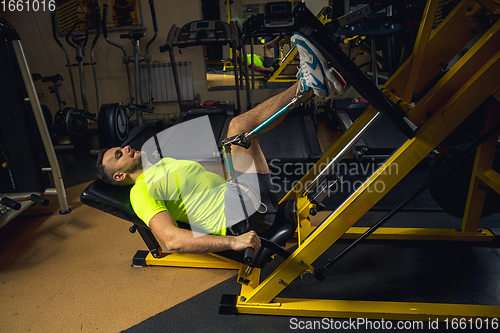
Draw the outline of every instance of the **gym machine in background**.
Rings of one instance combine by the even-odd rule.
[[[53,143],[56,143],[58,145],[65,145],[70,143],[69,135],[66,121],[67,117],[65,116],[69,113],[71,114],[74,112],[71,107],[66,107],[66,102],[62,100],[59,91],[61,84],[59,81],[63,81],[63,77],[58,74],[54,74],[56,75],[45,77],[41,77],[42,82],[49,82],[53,84],[49,86],[49,92],[55,94],[58,104],[58,110],[55,114],[53,121],[52,120],[52,114],[50,114],[51,119],[52,123],[52,128],[48,123],[49,132],[54,135],[53,139]],[[44,105],[42,105],[42,109],[43,109],[45,113],[51,111]],[[32,74],[32,76],[38,75],[36,74]],[[38,80],[34,77],[34,81]],[[48,118],[46,115],[46,122]]]
[[[0,156],[1,160],[0,177],[0,228],[22,212],[36,203],[46,205],[50,202],[41,196],[57,194],[61,215],[71,212],[66,199],[66,194],[59,166],[40,104],[26,60],[19,36],[13,26],[4,20],[0,18],[0,33],[2,46],[0,50],[0,67],[3,73],[0,77]],[[48,181],[43,172],[51,172],[55,188],[47,188]]]
[[[352,21],[335,32],[335,38],[346,44],[350,41],[359,48],[358,54],[354,55],[353,60],[363,52],[371,55],[371,61],[358,65],[360,69],[370,64],[372,71],[366,73],[373,81],[374,85],[384,82],[395,72],[398,62],[395,55],[395,37],[403,38],[406,29],[399,23],[402,19],[393,15],[392,5],[357,21]],[[395,129],[386,118],[382,118],[352,149],[353,155],[359,161],[364,160],[385,159],[406,141],[405,136]],[[364,98],[346,98],[331,101],[331,112],[327,112],[327,117],[334,118],[332,124],[338,124],[343,131],[347,130],[370,105]],[[416,38],[408,31],[404,36],[409,39]],[[382,48],[383,56],[376,52]],[[376,47],[380,43],[385,47]]]
[[[262,150],[269,163],[277,164],[284,163],[299,163],[316,162],[323,154],[317,137],[316,126],[316,107],[313,99],[294,110],[287,116],[282,125],[277,127],[271,131],[262,134],[259,139]],[[291,35],[299,29],[292,11],[292,3],[287,1],[267,3],[264,15],[256,15],[248,18],[243,27],[242,41],[251,45],[250,51],[253,55],[253,40],[258,37],[270,36],[274,37],[287,35]],[[294,47],[285,58],[289,60],[285,63],[279,63],[285,67],[292,62],[298,52]],[[289,87],[294,83],[286,80],[281,82],[266,83],[266,87],[280,86]],[[251,86],[254,87],[254,67],[252,62],[251,67]],[[246,74],[247,82],[246,89],[249,97],[250,83]],[[242,58],[246,62],[246,45],[244,45]],[[326,9],[321,11],[318,17],[323,17]],[[247,66],[242,66],[248,73]]]
[[[75,63],[71,63],[68,52],[57,36],[56,25],[56,11],[51,11],[51,17],[53,36],[54,40],[64,52],[66,57],[66,66],[68,70],[73,92],[74,104],[74,108],[60,108],[54,117],[54,123],[56,132],[62,136],[69,136],[70,143],[80,148],[86,147],[90,149],[89,145],[91,140],[90,135],[92,130],[91,121],[97,121],[97,114],[91,112],[88,105],[86,83],[84,71],[84,66],[90,65],[92,68],[97,107],[99,107],[99,95],[95,65],[96,65],[93,51],[100,35],[100,9],[97,7],[95,11],[99,13],[96,17],[96,22],[94,22],[96,29],[95,35],[90,48],[90,63],[84,62],[85,50],[89,37],[89,26],[88,22],[83,20],[75,22],[65,35],[66,42],[70,47],[75,49]],[[78,74],[80,90],[80,95],[83,109],[78,107],[78,101],[73,74],[72,67],[78,67]],[[85,27],[83,32],[75,29],[82,25]]]
[[[207,115],[209,117],[212,128],[218,147],[220,147],[230,122],[233,117],[241,112],[240,93],[238,68],[236,65],[236,57],[233,58],[236,100],[236,110],[233,103],[217,103],[210,106],[199,106],[189,103],[184,103],[181,88],[181,79],[179,75],[175,58],[174,48],[182,49],[188,47],[207,45],[229,45],[232,50],[232,54],[236,54],[236,50],[240,48],[240,26],[232,20],[229,24],[221,21],[213,20],[199,20],[190,22],[179,28],[174,24],[171,28],[168,35],[166,43],[160,47],[160,51],[169,53],[179,106],[181,112],[179,118],[176,120],[175,125],[188,120]]]
[[[128,144],[136,138],[147,128],[143,118],[143,112],[152,113],[154,109],[152,105],[152,96],[147,105],[143,105],[143,100],[141,94],[141,81],[140,63],[145,61],[148,65],[148,72],[149,90],[152,91],[151,70],[149,65],[152,57],[149,53],[149,48],[157,36],[158,29],[153,0],[149,0],[150,9],[154,28],[154,34],[147,44],[144,55],[140,55],[140,39],[144,38],[148,32],[146,27],[138,27],[131,29],[128,33],[119,35],[121,39],[129,39],[132,43],[134,47],[134,52],[133,56],[129,56],[123,46],[108,39],[108,35],[106,22],[108,6],[107,4],[103,5],[103,33],[104,37],[108,43],[122,50],[123,54],[122,60],[126,67],[129,89],[130,103],[115,103],[102,105],[98,117],[98,128],[99,142],[101,147],[123,146]],[[129,66],[130,62],[134,63],[135,91],[135,100]],[[135,112],[136,118],[136,126],[133,130],[129,132],[129,120]]]

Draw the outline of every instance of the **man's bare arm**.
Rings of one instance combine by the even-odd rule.
[[[264,67],[258,66],[254,64],[254,70],[259,72],[268,73],[272,73],[274,71],[274,67]]]
[[[204,253],[224,251],[227,250],[242,251],[251,246],[256,251],[261,247],[260,240],[254,230],[239,236],[229,236],[201,235],[195,237],[192,231],[178,228],[175,221],[166,210],[155,215],[150,222],[150,227],[155,234],[165,243],[169,251],[183,253]]]

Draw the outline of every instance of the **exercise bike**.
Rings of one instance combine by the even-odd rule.
[[[43,77],[40,74],[34,73],[32,75],[33,81],[43,80],[41,82],[49,82],[53,84],[48,87],[51,94],[55,94],[58,104],[58,110],[52,118],[52,114],[49,108],[45,105],[41,105],[45,120],[50,134],[52,138],[53,143],[58,145],[59,148],[63,147],[71,143],[70,133],[68,129],[70,125],[67,120],[72,118],[67,116],[68,114],[72,115],[75,111],[75,109],[71,107],[66,107],[66,102],[62,100],[59,91],[59,87],[61,87],[60,81],[63,81],[63,77],[59,74]]]
[[[154,35],[149,41],[146,46],[145,55],[140,55],[140,39],[145,37],[148,31],[146,27],[135,27],[125,34],[120,35],[120,39],[130,39],[134,47],[134,52],[133,56],[129,56],[123,46],[110,40],[109,41],[106,23],[108,5],[103,4],[103,34],[106,41],[110,44],[121,49],[123,53],[122,60],[126,67],[129,89],[130,103],[121,103],[105,104],[101,106],[98,117],[98,134],[100,147],[124,146],[132,141],[146,129],[146,125],[143,119],[143,112],[151,113],[155,110],[152,105],[152,97],[149,101],[148,105],[143,105],[140,87],[141,78],[140,67],[140,62],[146,62],[148,66],[149,88],[152,89],[150,66],[151,56],[149,53],[149,47],[156,38],[158,33],[157,24],[153,0],[149,0],[150,8],[154,29]],[[135,100],[134,97],[129,65],[130,62],[134,63],[135,89]],[[135,112],[136,118],[136,126],[133,130],[129,132],[129,121]]]

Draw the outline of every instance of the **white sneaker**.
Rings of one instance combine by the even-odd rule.
[[[297,47],[300,58],[300,67],[297,76],[299,82],[297,95],[308,91],[312,89],[315,95],[327,100],[344,93],[347,89],[348,85],[340,75],[333,67],[329,66],[328,62],[318,49],[308,40],[300,34],[296,33],[291,38],[292,43]]]

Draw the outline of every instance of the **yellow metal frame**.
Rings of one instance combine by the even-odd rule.
[[[301,191],[319,174],[323,166],[340,154],[342,150],[378,112],[372,107],[368,108],[282,200],[291,199],[297,201],[298,247],[284,262],[261,282],[259,269],[248,273],[244,265],[237,279],[242,285],[241,294],[237,297],[236,312],[244,313],[274,315],[382,319],[431,319],[489,317],[500,317],[500,306],[450,304],[319,300],[278,298],[279,293],[304,272],[312,272],[311,264],[341,237],[356,237],[366,229],[352,227],[356,222],[477,108],[486,100],[490,100],[490,109],[483,132],[499,121],[500,25],[498,18],[500,2],[485,0],[464,0],[430,33],[436,9],[435,0],[429,0],[413,54],[385,84],[383,92],[407,111],[407,117],[419,127],[414,138],[407,141],[370,176],[362,186],[316,228],[311,227],[309,212],[312,205]],[[380,239],[418,239],[484,241],[492,240],[493,236],[489,230],[479,230],[479,222],[485,194],[479,188],[486,184],[498,192],[500,188],[500,175],[491,169],[496,135],[478,148],[465,215],[461,229],[430,229],[380,228],[370,237]],[[413,108],[408,104],[414,92],[420,92],[442,69],[441,62],[454,57],[481,29],[488,29],[467,52]],[[488,16],[497,22],[487,28],[476,15]],[[426,70],[420,70],[424,64]]]
[[[293,62],[295,58],[297,53],[297,50],[294,45],[291,50],[287,54],[285,58],[281,60],[279,64],[279,68],[271,75],[267,81],[270,82],[294,82],[297,80],[296,75],[289,75],[281,74],[285,68],[286,68]]]
[[[227,269],[240,269],[241,264],[238,262],[213,253],[205,254],[196,254],[174,253],[165,253],[156,258],[149,252],[145,259],[145,264],[148,266],[156,266],[179,267],[202,268]]]
[[[223,72],[226,72],[228,68],[229,69],[233,69],[234,67],[232,63],[232,60],[222,60],[223,68]],[[230,59],[232,59],[232,51],[230,48]]]

